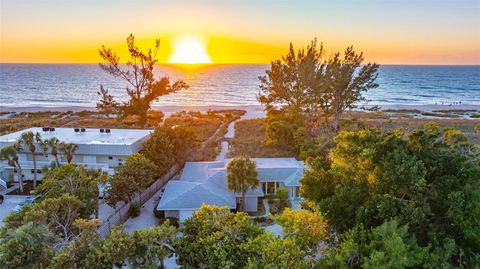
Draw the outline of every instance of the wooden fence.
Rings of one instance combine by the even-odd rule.
[[[129,218],[129,214],[131,203],[123,203],[120,207],[116,209],[114,213],[101,223],[101,224],[97,229],[97,233],[105,238],[109,234],[114,226],[117,226],[123,223]],[[132,202],[141,206],[144,204],[168,182],[178,171],[179,167],[178,165],[174,165],[166,174],[140,193],[136,194],[133,199]]]

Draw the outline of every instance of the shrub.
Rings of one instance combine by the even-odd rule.
[[[132,203],[129,209],[129,213],[132,218],[136,217],[140,215],[140,206],[138,204],[134,203]]]

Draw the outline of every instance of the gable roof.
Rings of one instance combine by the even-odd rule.
[[[231,193],[225,193],[221,191],[216,191],[216,187],[212,186],[208,182],[207,184],[195,182],[183,182],[179,180],[171,181],[167,184],[164,194],[161,199],[157,209],[162,210],[196,210],[200,208],[202,204],[205,204],[221,206],[227,206],[231,208],[236,208],[236,201],[235,196]]]
[[[227,181],[226,168],[230,160],[225,161],[203,162],[190,162],[186,163],[180,179],[168,182],[163,195],[158,206],[158,210],[197,210],[204,204],[223,206],[228,206],[231,208],[236,208],[236,197],[241,195],[230,191],[227,186]],[[303,173],[303,163],[292,158],[253,158],[252,160],[256,162],[260,182],[271,181],[276,181],[283,182],[287,186],[298,186],[298,181],[301,177]],[[257,188],[248,191],[246,195],[252,197],[264,196],[260,183]]]

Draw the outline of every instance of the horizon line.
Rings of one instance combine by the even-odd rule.
[[[180,65],[189,66],[212,65],[270,65],[272,62],[266,63],[262,62],[242,63],[196,63],[192,64],[186,63],[172,63],[164,62],[162,63],[157,63],[157,65]],[[456,63],[450,64],[447,63],[443,64],[435,64],[427,63],[423,64],[413,63],[377,63],[375,64],[390,66],[480,66],[480,63],[470,64],[454,64]],[[86,65],[97,64],[101,64],[98,62],[0,62],[0,64],[18,64],[33,65],[37,64],[38,65],[60,65],[64,64],[65,65],[76,64],[80,65],[82,64]],[[124,62],[120,64],[125,64]]]

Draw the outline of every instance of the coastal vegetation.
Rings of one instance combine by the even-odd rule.
[[[239,210],[243,211],[244,209],[246,194],[249,190],[254,190],[260,183],[258,179],[258,173],[256,168],[256,164],[251,159],[243,157],[244,158],[235,158],[231,160],[228,164],[227,169],[227,185],[228,189],[236,193],[241,193],[241,198]]]
[[[323,45],[317,46],[317,41],[313,40],[307,48],[296,51],[291,43],[287,54],[280,59],[272,61],[270,69],[266,71],[266,76],[260,77],[260,92],[257,100],[264,105],[267,111],[278,110],[293,117],[303,116],[308,120],[323,125],[324,129],[334,134],[339,131],[340,118],[345,110],[353,108],[359,101],[364,100],[362,93],[377,87],[376,79],[379,66],[374,63],[363,64],[364,58],[362,53],[356,53],[352,47],[346,48],[343,54],[337,52],[331,58],[325,59]]]
[[[480,183],[480,168],[479,149],[470,143],[462,133],[453,129],[440,130],[436,124],[427,124],[424,129],[416,130],[406,134],[399,131],[391,132],[370,129],[354,132],[342,132],[334,138],[335,146],[327,157],[318,157],[309,161],[311,169],[307,171],[301,181],[302,185],[301,192],[302,196],[315,203],[319,210],[324,213],[329,225],[342,240],[338,243],[332,242],[326,259],[321,262],[332,268],[347,266],[357,268],[392,264],[392,268],[431,266],[435,268],[453,266],[472,268],[480,265],[480,196],[478,190]],[[391,245],[395,240],[402,244]]]
[[[169,78],[165,76],[158,79],[155,78],[154,67],[157,62],[157,55],[160,48],[160,39],[156,40],[154,48],[145,53],[135,45],[135,38],[131,33],[127,39],[127,44],[130,58],[124,65],[120,64],[120,57],[111,49],[104,46],[98,51],[104,62],[99,64],[102,70],[117,78],[122,80],[127,84],[126,88],[126,92],[129,98],[127,101],[121,103],[117,101],[109,94],[107,89],[101,86],[99,94],[101,99],[96,108],[103,114],[107,115],[114,114],[121,116],[136,115],[138,126],[144,128],[147,123],[148,117],[148,113],[151,108],[151,103],[159,97],[184,89],[188,89],[188,85],[182,81],[170,82]]]

